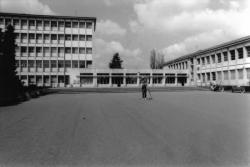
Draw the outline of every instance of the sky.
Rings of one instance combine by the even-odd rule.
[[[94,54],[93,59],[95,68],[108,68],[108,64],[115,52],[119,52],[120,56],[123,61],[123,67],[137,69],[149,68],[150,52],[153,48],[164,54],[166,61],[203,49],[225,42],[249,35],[250,35],[250,23],[249,19],[250,13],[250,0],[0,0],[0,12],[11,12],[41,14],[48,14],[72,16],[97,17],[97,27],[94,38]]]

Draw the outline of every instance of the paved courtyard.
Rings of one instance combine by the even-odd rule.
[[[0,107],[0,167],[54,166],[62,167],[67,166],[87,166],[112,166],[116,167],[139,166],[179,166],[202,167],[223,166],[227,167],[244,166],[249,166],[249,130],[250,94],[239,94],[198,91],[191,92],[152,92],[154,99],[149,101],[140,99],[140,93],[109,93],[53,94],[34,99],[15,106],[5,107]]]

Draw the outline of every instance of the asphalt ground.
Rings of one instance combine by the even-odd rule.
[[[143,100],[140,93],[96,93],[52,94],[28,101],[15,106],[0,107],[0,167],[56,166],[61,167],[72,166],[76,167],[109,166],[119,167],[136,166],[165,166],[212,167],[222,167],[250,166],[249,113],[250,103],[250,94],[244,94],[224,92],[194,91],[187,91],[183,92],[152,92],[153,100]]]

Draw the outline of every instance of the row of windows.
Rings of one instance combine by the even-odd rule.
[[[92,48],[88,48],[68,47],[29,47],[23,46],[21,47],[17,47],[16,50],[17,53],[22,53],[20,54],[29,53],[37,53],[37,54],[41,53],[50,54],[48,53],[57,54],[65,54],[63,53],[70,54],[92,54]]]
[[[219,80],[229,80],[229,79],[233,80],[240,79],[244,79],[244,74],[243,69],[239,69],[237,70],[221,71],[217,72],[207,73],[197,74],[199,80],[202,80],[204,83],[206,79],[208,81],[214,80],[212,81]],[[250,79],[250,68],[247,68],[246,71],[247,75],[247,79]],[[238,75],[238,77],[236,77],[236,76],[236,71]]]
[[[31,34],[23,33],[17,33],[16,35],[16,39],[20,40],[21,38],[21,41],[28,40],[49,40],[53,41],[56,40],[65,41],[63,40],[70,41],[92,41],[92,35],[73,35],[67,34],[69,35],[59,34],[39,34],[29,33]]]
[[[92,65],[92,61],[83,61],[71,60],[73,61],[67,60],[48,60],[21,60],[17,60],[16,63],[16,67],[29,68],[65,68],[84,68],[89,66]]]
[[[188,63],[187,62],[184,62],[175,64],[169,66],[170,69],[188,69]]]
[[[208,56],[200,58],[197,59],[197,63],[198,65],[203,64],[201,65],[210,64],[215,64],[216,62],[219,63],[224,62],[222,61],[226,62],[230,60],[236,60],[236,51],[238,53],[238,57],[237,58],[239,59],[243,59],[244,57],[244,53],[243,48],[240,48],[235,50],[231,50],[228,52],[226,51],[221,53],[210,55],[212,56]],[[245,47],[247,52],[247,57],[250,57],[250,46],[246,46],[248,47]]]
[[[75,21],[60,21],[42,20],[36,20],[30,19],[32,20],[20,19],[12,19],[8,18],[4,19],[5,18],[0,18],[0,25],[4,25],[6,26],[10,24],[14,25],[15,26],[21,26],[21,28],[25,28],[26,29],[27,27],[32,28],[36,28],[34,27],[41,28],[46,28],[44,29],[50,28],[54,29],[61,28],[86,28],[91,29],[93,24],[91,23],[93,22],[85,22],[79,21],[81,22]]]

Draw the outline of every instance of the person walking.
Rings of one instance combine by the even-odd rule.
[[[147,83],[145,79],[144,78],[142,85],[142,89],[141,87],[142,91],[142,98],[145,99],[147,98]]]

